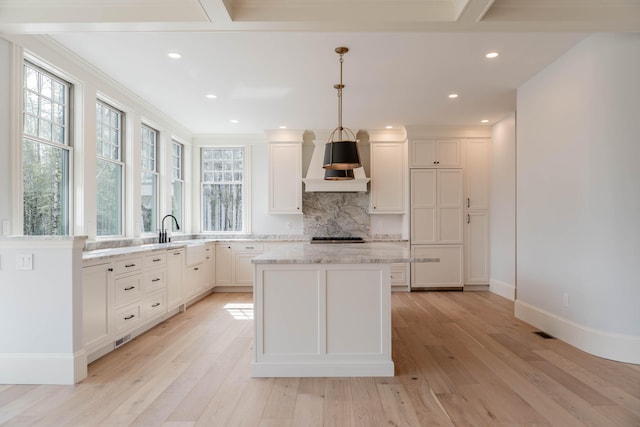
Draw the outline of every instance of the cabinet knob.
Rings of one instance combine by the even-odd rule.
[[[114,271],[113,268],[108,268],[107,271],[109,272],[113,272]]]

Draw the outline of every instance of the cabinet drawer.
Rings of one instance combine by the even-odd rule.
[[[234,251],[236,252],[259,253],[265,252],[264,251],[264,244],[262,243],[248,243],[244,244],[236,243],[232,245]]]
[[[151,319],[160,315],[166,313],[167,309],[166,304],[166,297],[164,292],[158,292],[151,295],[144,299],[143,304],[143,309],[144,319],[147,320]]]
[[[145,269],[149,268],[153,268],[157,266],[166,265],[166,252],[157,252],[152,254],[145,256],[144,261],[144,267]]]
[[[128,273],[142,270],[143,265],[143,261],[142,257],[135,257],[133,258],[129,258],[120,260],[114,262],[114,274],[118,275],[119,274]]]
[[[142,290],[142,274],[136,274],[118,278],[114,280],[115,290],[115,296],[116,306],[120,306],[132,302],[141,296]]]
[[[408,282],[408,264],[391,264],[391,285],[406,285]]]
[[[116,331],[119,332],[132,329],[136,327],[141,324],[142,320],[141,313],[141,308],[139,304],[132,304],[121,308],[116,311],[115,319],[115,323]]]
[[[158,290],[164,289],[166,284],[166,268],[156,268],[154,269],[146,270],[143,275],[143,292],[146,293],[152,292]]]

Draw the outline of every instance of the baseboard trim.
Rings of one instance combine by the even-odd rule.
[[[252,363],[251,372],[251,377],[355,377],[390,377],[394,376],[394,364],[391,360],[390,362],[363,363],[358,364],[342,363],[338,362],[332,363],[323,363],[319,362],[305,363],[287,363],[283,364],[267,363]]]
[[[611,333],[586,327],[577,323],[568,320],[522,301],[516,299],[515,306],[515,317],[526,322],[559,339],[590,354],[607,359],[627,363],[640,364],[640,337]]]
[[[37,354],[25,353],[0,354],[0,384],[40,384],[63,385],[73,385],[87,377],[87,355],[85,350],[74,353],[41,353]]]
[[[515,302],[515,291],[516,289],[514,285],[494,279],[490,279],[489,290],[491,292]]]

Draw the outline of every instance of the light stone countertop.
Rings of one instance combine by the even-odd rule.
[[[197,239],[199,240],[192,240],[178,241],[166,243],[155,243],[132,246],[128,246],[100,249],[92,250],[83,252],[83,259],[84,261],[104,259],[122,255],[127,255],[158,250],[180,248],[195,244],[202,244],[216,240]]]
[[[298,243],[283,245],[263,254],[257,256],[250,261],[254,264],[336,264],[393,263],[434,262],[439,262],[440,258],[412,258],[409,249],[393,243],[366,243],[344,244],[321,244]]]

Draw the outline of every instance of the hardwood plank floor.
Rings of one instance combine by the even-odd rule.
[[[250,367],[253,326],[249,309],[230,309],[231,305],[252,303],[252,294],[213,294],[89,366],[89,378],[74,386],[0,385],[0,426],[161,426],[165,427],[222,426],[559,426],[640,427],[640,367],[594,357],[560,341],[536,336],[532,327],[513,317],[513,303],[489,292],[426,292],[392,294],[393,354],[397,376],[388,378],[250,378]]]

